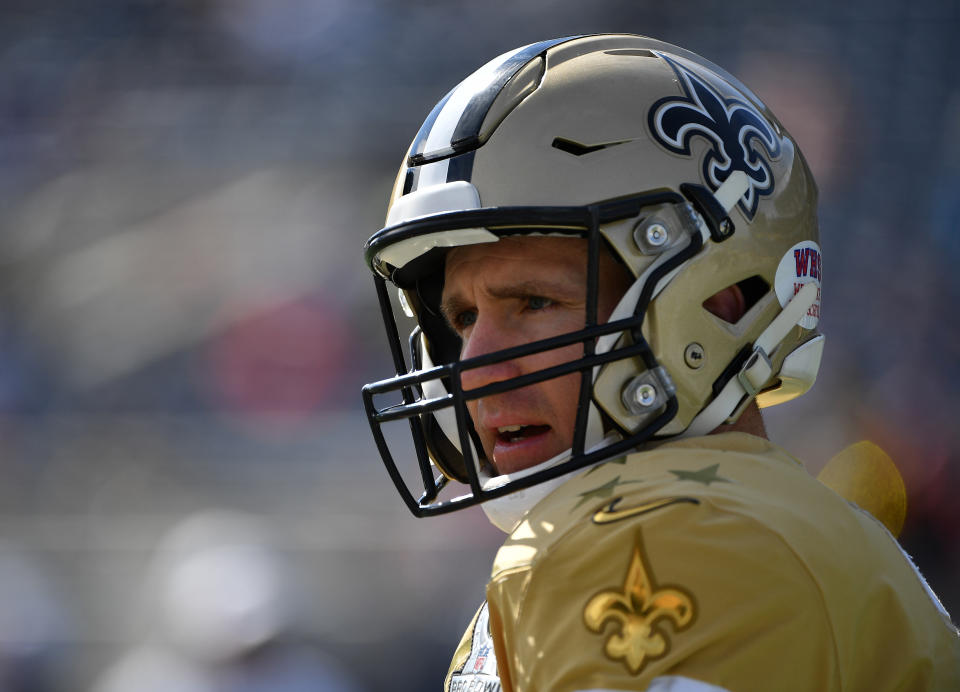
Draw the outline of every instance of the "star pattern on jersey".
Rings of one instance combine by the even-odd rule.
[[[719,464],[715,464],[695,471],[681,470],[670,470],[670,473],[674,474],[678,480],[687,480],[701,483],[708,486],[713,482],[730,483],[734,481],[717,475]]]
[[[622,466],[626,464],[627,460],[627,456],[623,456],[616,459],[610,460],[601,464],[594,466],[587,471],[584,476],[592,474],[592,473],[608,466],[612,464],[617,464]]]
[[[621,481],[619,475],[597,487],[579,494],[580,499],[573,509],[577,509],[586,502],[593,499],[609,499],[614,495],[615,489],[619,486],[634,483],[640,483],[641,481],[635,480]]]

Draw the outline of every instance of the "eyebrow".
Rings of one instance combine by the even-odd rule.
[[[568,281],[534,280],[527,280],[489,288],[487,292],[495,298],[500,299],[521,299],[533,296],[555,297],[565,300],[571,300],[577,297],[571,289],[573,285]],[[455,294],[443,298],[440,307],[440,311],[448,323],[452,326],[454,318],[463,311],[471,306],[470,302]]]

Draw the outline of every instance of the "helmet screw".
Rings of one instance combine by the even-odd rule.
[[[642,384],[634,391],[634,400],[640,405],[645,408],[651,406],[655,401],[657,393],[655,388],[649,384]]]
[[[621,392],[621,400],[625,409],[633,416],[648,416],[652,414],[655,408],[660,406],[675,394],[675,388],[668,374],[662,366],[644,372],[634,377],[626,383]]]
[[[651,223],[646,229],[646,240],[649,245],[655,247],[661,247],[667,240],[668,236],[666,228],[661,223]]]
[[[699,369],[704,364],[705,354],[702,345],[696,342],[691,342],[686,348],[684,354],[684,359],[687,366],[692,369]]]

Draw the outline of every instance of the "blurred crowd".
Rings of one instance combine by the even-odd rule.
[[[421,522],[408,517],[381,467],[360,407],[359,386],[392,374],[361,245],[381,225],[394,173],[427,111],[454,84],[493,56],[524,43],[576,33],[619,31],[648,34],[692,49],[737,74],[768,103],[799,142],[820,185],[825,274],[823,327],[828,345],[819,382],[805,399],[768,412],[771,435],[816,471],[840,448],[865,437],[883,446],[900,466],[910,495],[904,543],[956,619],[960,611],[960,401],[955,384],[960,378],[960,272],[960,78],[953,46],[960,29],[958,0],[659,2],[652,0],[485,2],[422,0],[3,0],[0,17],[0,692],[407,690],[437,688],[460,633],[479,601],[498,536],[477,511]]]

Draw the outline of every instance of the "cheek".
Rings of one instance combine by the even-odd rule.
[[[568,375],[545,382],[555,421],[553,427],[565,447],[572,445],[582,378],[581,371],[576,371]],[[579,344],[575,344],[552,353],[554,364],[578,360],[583,357],[583,347]]]
[[[549,406],[552,418],[551,425],[565,447],[569,447],[573,440],[581,381],[581,374],[573,373],[562,377],[554,379],[544,383],[544,393],[549,402]]]
[[[583,355],[583,348],[579,343],[573,345],[536,354],[520,360],[522,372],[528,373],[542,370],[565,363],[578,361]],[[549,379],[537,384],[531,385],[532,388],[539,388],[545,392],[549,392],[551,403],[556,408],[561,401],[572,400],[575,409],[581,374],[577,371],[569,374]]]
[[[583,356],[583,347],[579,342],[571,345],[534,354],[534,355],[519,360],[523,361],[525,371],[541,370],[546,368],[565,363],[580,360]],[[567,332],[558,332],[562,334]]]

